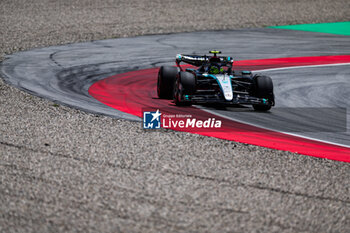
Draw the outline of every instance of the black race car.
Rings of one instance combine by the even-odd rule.
[[[218,56],[221,51],[209,51],[213,56],[184,55],[179,53],[176,57],[176,63],[177,67],[171,66],[164,66],[160,67],[158,75],[157,88],[158,97],[165,99],[172,99],[176,105],[181,106],[194,104],[217,103],[252,105],[255,110],[260,111],[265,111],[270,110],[275,103],[273,89],[273,83],[270,77],[264,75],[254,74],[250,71],[240,71],[232,69],[233,61],[232,57]],[[196,69],[190,68],[183,69],[180,65],[181,61],[196,67]]]

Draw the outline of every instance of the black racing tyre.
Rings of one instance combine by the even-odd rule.
[[[174,97],[174,103],[178,106],[190,106],[192,103],[189,101],[182,101],[183,95],[192,94],[195,92],[196,88],[196,82],[194,74],[187,72],[180,72],[177,79],[177,80],[175,84],[174,91],[173,99]]]
[[[157,88],[157,93],[159,98],[164,99],[172,99],[173,97],[173,92],[176,79],[178,72],[178,71],[177,67],[169,66],[161,66],[158,73]]]
[[[179,74],[180,81],[182,85],[184,93],[182,94],[193,94],[195,92],[196,88],[196,82],[195,75],[191,73],[181,71]]]
[[[257,111],[263,111],[261,112],[266,111],[267,111],[271,109],[272,106],[270,105],[253,105],[254,110]]]
[[[254,78],[255,85],[255,89],[254,94],[256,97],[263,98],[267,99],[269,102],[269,104],[265,105],[253,105],[254,110],[259,111],[267,111],[271,109],[272,105],[274,102],[273,83],[271,78],[267,76],[257,75]]]

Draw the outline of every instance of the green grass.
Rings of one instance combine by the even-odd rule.
[[[308,31],[313,32],[326,33],[342,35],[346,35],[350,36],[350,22],[336,22],[334,23],[329,23],[309,24],[290,25],[280,26],[272,26],[268,28],[272,28],[285,29],[292,30]]]

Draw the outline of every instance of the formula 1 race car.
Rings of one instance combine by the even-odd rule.
[[[255,110],[260,111],[265,111],[270,110],[275,103],[273,89],[273,84],[271,78],[267,76],[257,74],[253,75],[251,71],[240,71],[232,69],[233,63],[232,57],[218,56],[216,55],[222,52],[216,50],[208,52],[214,55],[212,56],[184,55],[179,53],[176,57],[176,63],[177,67],[171,66],[164,66],[160,67],[158,75],[157,88],[158,97],[165,99],[172,99],[176,105],[181,106],[194,104],[217,103],[221,103],[245,105],[252,105]],[[180,65],[181,61],[196,67],[196,69],[190,68],[183,69]]]

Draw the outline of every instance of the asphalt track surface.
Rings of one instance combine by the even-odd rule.
[[[81,109],[114,117],[132,120],[139,120],[135,117],[108,107],[92,98],[88,91],[90,86],[97,81],[112,75],[129,71],[159,66],[165,64],[173,64],[174,54],[181,52],[202,54],[206,53],[214,40],[218,43],[217,49],[223,50],[227,54],[237,54],[236,60],[244,59],[263,58],[337,55],[349,53],[349,38],[345,36],[274,29],[251,29],[249,30],[223,31],[147,36],[124,39],[110,40],[64,46],[44,48],[11,55],[3,64],[1,69],[8,82],[20,88],[39,96]],[[349,147],[350,136],[346,123],[349,116],[346,111],[349,106],[348,96],[349,84],[347,80],[349,73],[349,64],[329,64],[325,66],[288,68],[266,71],[262,70],[268,68],[278,68],[283,65],[264,64],[259,65],[240,67],[240,69],[258,69],[274,78],[277,106],[270,113],[257,113],[248,108],[211,108],[203,107],[206,111],[226,118],[272,130],[291,134]],[[348,161],[347,152],[342,152],[342,158],[332,157],[335,152],[323,153],[321,149],[310,155]],[[273,146],[269,147],[307,154],[313,149],[306,144],[306,149]],[[349,63],[350,59],[342,59],[338,63]],[[281,141],[268,142],[267,146]],[[306,65],[320,65],[317,63],[306,63]],[[253,140],[258,146],[267,144],[259,143]],[[298,141],[287,142],[288,146]],[[266,141],[272,141],[270,137],[266,137]],[[242,140],[236,139],[242,142],[252,142]],[[198,45],[198,37],[201,41]]]

